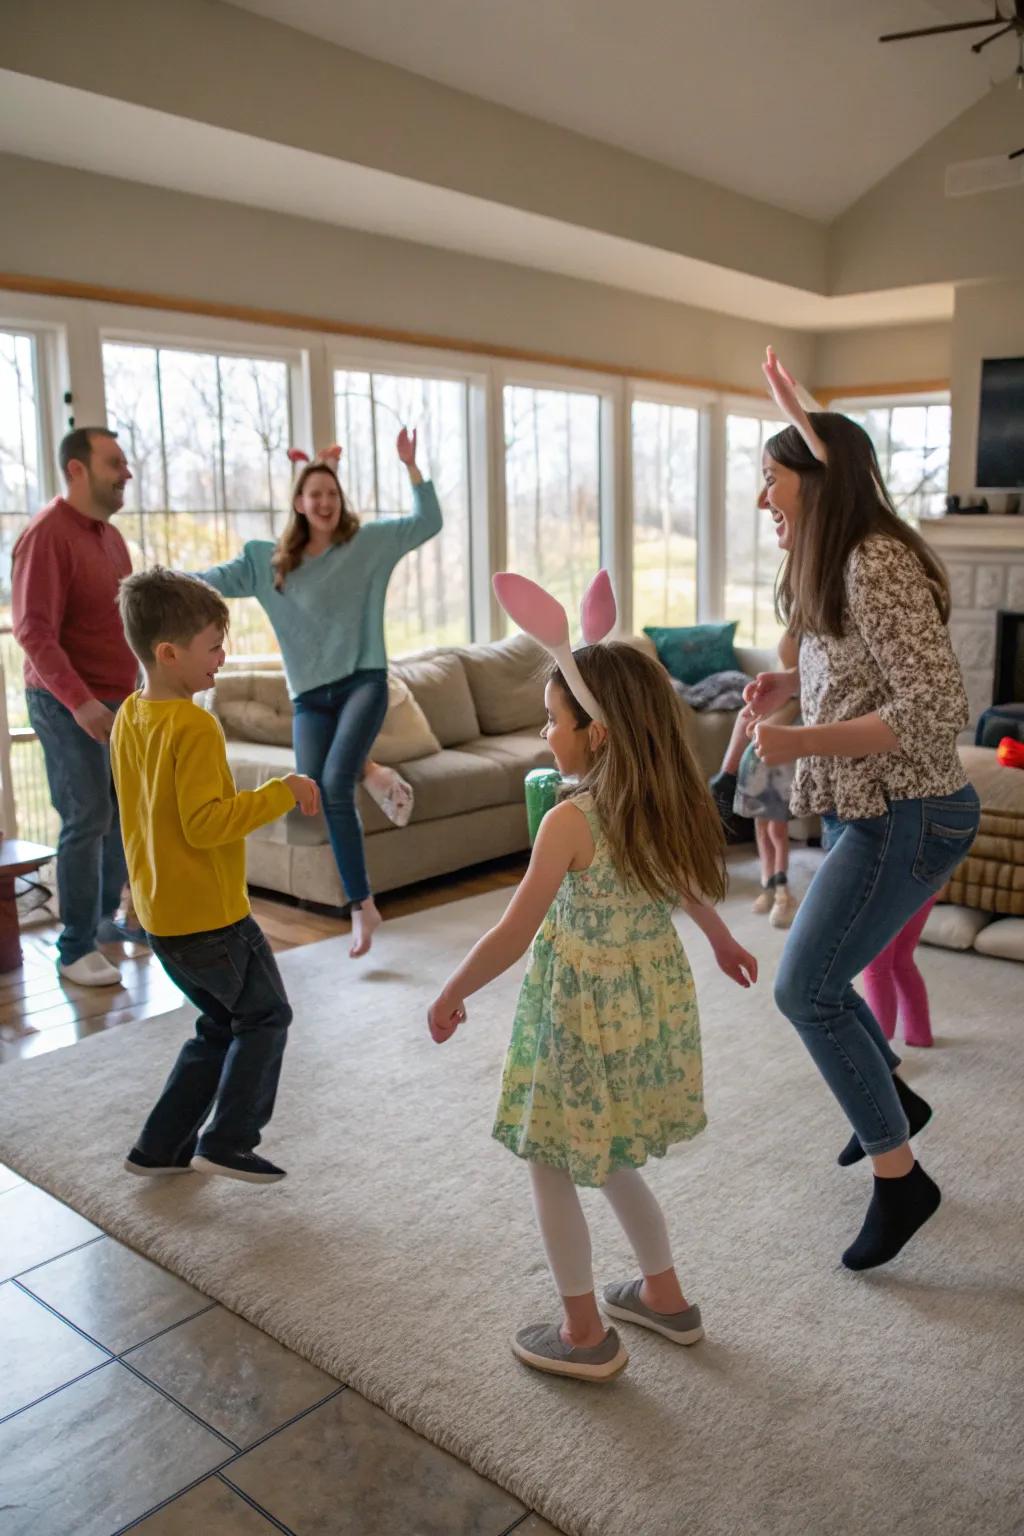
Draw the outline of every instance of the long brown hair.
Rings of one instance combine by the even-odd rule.
[[[274,573],[274,586],[279,591],[283,590],[287,576],[301,564],[303,553],[310,540],[309,522],[305,515],[297,510],[296,503],[310,477],[314,474],[327,474],[335,481],[341,500],[341,514],[331,539],[332,544],[345,544],[353,538],[360,525],[359,519],[349,507],[336,472],[332,465],[322,460],[313,460],[302,465],[293,485],[290,516],[276,546],[271,562]]]
[[[764,454],[800,476],[800,512],[795,521],[793,545],[780,571],[776,589],[776,607],[779,618],[792,631],[837,637],[843,633],[846,565],[851,552],[872,535],[882,534],[910,548],[924,569],[943,623],[949,622],[950,586],[943,564],[914,529],[900,519],[884,483],[873,444],[866,431],[847,417],[835,412],[813,412],[809,419],[828,452],[827,465],[814,458],[796,428],[789,426],[765,442]]]
[[[628,644],[610,641],[573,652],[584,681],[602,707],[608,731],[578,789],[591,792],[617,869],[624,882],[644,889],[653,899],[676,903],[682,898],[721,900],[726,890],[723,835],[719,815],[687,741],[681,704],[662,665]],[[589,725],[591,718],[570,692],[557,666],[549,677],[563,692],[581,729]]]

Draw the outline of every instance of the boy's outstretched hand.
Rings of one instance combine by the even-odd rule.
[[[717,964],[724,974],[741,986],[747,988],[758,980],[758,963],[756,957],[748,953],[731,935],[714,946],[714,952]]]
[[[309,816],[315,815],[320,810],[320,796],[319,787],[313,779],[301,774],[292,773],[285,776],[284,781],[292,793],[299,808],[304,815]]]
[[[446,1042],[454,1033],[457,1028],[466,1018],[466,1010],[463,1002],[443,992],[428,1009],[428,1022],[431,1035],[435,1043],[441,1044]]]

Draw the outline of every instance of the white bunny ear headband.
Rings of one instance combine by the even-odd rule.
[[[499,603],[520,629],[538,641],[555,660],[567,685],[577,701],[591,718],[603,725],[607,724],[600,706],[582,679],[571,648],[567,615],[561,603],[528,578],[509,572],[501,572],[492,577],[492,584]],[[607,570],[601,569],[588,587],[581,604],[581,623],[584,644],[597,644],[611,632],[617,620],[616,601]]]

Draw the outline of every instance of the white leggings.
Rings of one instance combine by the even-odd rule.
[[[590,1235],[575,1184],[566,1170],[531,1160],[529,1164],[536,1217],[550,1267],[560,1296],[586,1295],[594,1289]],[[622,1169],[612,1173],[601,1188],[634,1251],[643,1275],[661,1274],[673,1264],[665,1220],[659,1204],[636,1169]]]

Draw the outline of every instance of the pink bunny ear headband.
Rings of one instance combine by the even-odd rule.
[[[528,578],[509,572],[501,572],[492,577],[492,584],[499,603],[520,629],[538,641],[555,660],[567,685],[578,702],[594,721],[607,725],[602,710],[582,679],[571,648],[567,615],[561,603]],[[602,569],[595,576],[584,595],[581,606],[581,621],[584,644],[595,644],[606,637],[615,625],[617,614],[615,597],[607,571]]]
[[[342,447],[338,444],[334,444],[317,453],[315,462],[322,462],[337,471],[342,455]],[[288,450],[287,456],[289,460],[295,467],[297,474],[300,465],[311,463],[310,455],[300,448],[293,447]]]

